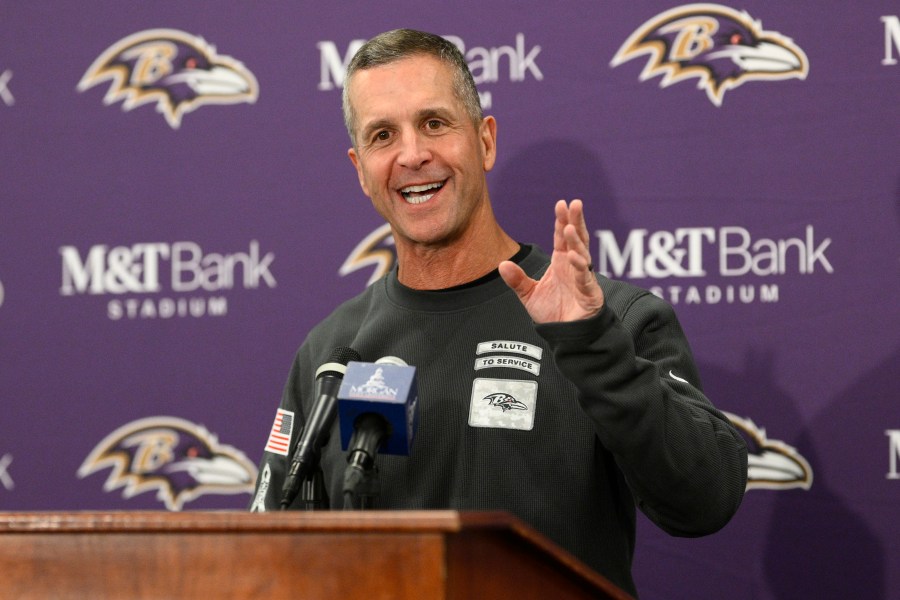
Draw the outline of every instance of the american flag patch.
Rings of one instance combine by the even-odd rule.
[[[278,409],[276,415],[265,449],[266,451],[287,456],[289,452],[292,431],[294,419],[294,412]]]

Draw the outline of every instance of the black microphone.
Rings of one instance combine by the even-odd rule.
[[[337,397],[348,362],[360,360],[360,355],[350,347],[338,347],[332,353],[328,362],[319,367],[316,373],[316,400],[303,430],[282,489],[282,497],[280,503],[281,510],[285,510],[297,496],[302,483],[318,465],[320,450],[327,440],[337,413]]]

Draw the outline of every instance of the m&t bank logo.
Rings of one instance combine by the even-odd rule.
[[[673,304],[696,304],[778,302],[779,284],[772,282],[758,284],[759,279],[791,275],[833,274],[834,269],[827,255],[833,239],[817,236],[814,225],[808,224],[800,236],[785,238],[755,237],[747,228],[736,226],[714,227],[685,227],[668,231],[630,230],[623,240],[609,230],[597,230],[595,234],[598,244],[597,266],[601,275],[616,278],[667,280],[678,284],[648,286],[649,290]]]
[[[62,280],[60,290],[61,296],[90,295],[116,295],[107,305],[107,316],[113,320],[121,319],[220,316],[227,314],[227,297],[209,294],[238,288],[248,290],[276,286],[276,280],[270,269],[275,255],[271,252],[261,253],[259,241],[252,240],[246,252],[223,253],[205,253],[198,243],[187,241],[168,243],[139,243],[128,246],[93,245],[84,255],[74,246],[59,247],[62,263]],[[169,291],[177,296],[156,296]]]

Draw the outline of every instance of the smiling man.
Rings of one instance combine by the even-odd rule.
[[[631,574],[636,506],[668,533],[686,536],[705,535],[725,526],[740,504],[746,483],[747,457],[743,439],[703,393],[688,344],[670,305],[643,289],[597,276],[590,265],[589,238],[581,200],[556,202],[552,254],[512,240],[495,220],[485,179],[496,158],[497,125],[493,117],[483,116],[471,73],[457,48],[437,35],[400,29],[377,36],[364,45],[349,64],[342,107],[352,146],[348,153],[364,193],[390,225],[396,243],[397,267],[357,297],[344,303],[311,331],[297,353],[278,411],[294,418],[293,445],[316,400],[314,374],[335,347],[353,347],[368,361],[393,355],[418,368],[419,429],[408,457],[377,456],[380,490],[375,509],[505,510],[521,518],[631,594],[636,593]],[[265,451],[252,510],[276,510],[289,459],[288,452]],[[334,440],[323,448],[320,461],[329,497],[340,498],[346,457]]]
[[[518,250],[518,246],[499,226],[492,213],[485,175],[493,166],[496,156],[496,123],[493,118],[476,115],[455,92],[453,72],[442,60],[427,54],[418,54],[374,68],[359,65],[350,67],[345,106],[351,116],[349,125],[354,145],[349,152],[363,190],[380,214],[391,224],[401,268],[400,282],[414,289],[440,289],[470,281],[494,269]]]

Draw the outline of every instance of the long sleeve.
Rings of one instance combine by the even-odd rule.
[[[312,378],[303,376],[301,356],[305,349],[300,350],[295,358],[282,394],[282,399],[273,426],[273,431],[280,425],[281,435],[287,438],[287,446],[282,453],[282,444],[273,443],[271,434],[261,461],[255,489],[248,509],[252,512],[268,512],[280,510],[280,504],[282,489],[288,469],[289,457],[303,427],[305,415],[299,399],[308,394],[308,390],[304,390],[303,381]],[[296,498],[292,507],[298,507]]]
[[[714,532],[725,525],[740,505],[746,483],[747,452],[744,440],[703,394],[689,346],[671,306],[651,294],[612,294],[612,298],[597,316],[583,321],[537,325],[538,333],[550,344],[559,370],[577,387],[579,404],[595,424],[597,436],[613,456],[628,482],[639,508],[652,520],[672,535],[695,536]]]

